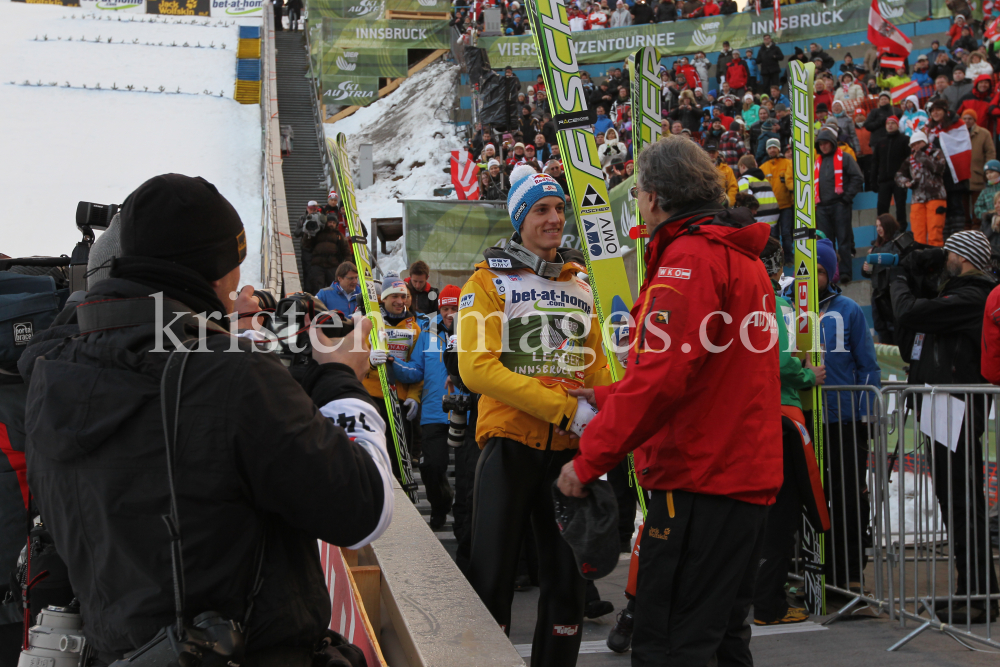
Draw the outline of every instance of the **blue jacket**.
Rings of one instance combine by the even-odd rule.
[[[750,77],[755,78],[759,75],[759,67],[756,59],[750,58],[744,58],[744,62],[746,62],[748,69]]]
[[[316,296],[330,310],[338,310],[349,316],[353,315],[359,306],[359,301],[361,293],[359,284],[352,294],[348,295],[339,284],[336,280],[329,287],[321,289]]]
[[[594,127],[595,134],[604,133],[610,128],[614,128],[614,124],[608,116],[604,115],[598,115]]]
[[[861,308],[854,300],[842,295],[838,287],[830,287],[826,294],[820,295],[820,330],[826,370],[825,386],[848,385],[868,385],[881,388],[881,370],[876,358],[874,344]],[[826,422],[859,421],[869,413],[869,407],[876,408],[872,392],[825,392],[823,397]],[[838,319],[842,322],[843,340],[838,345]]]
[[[421,403],[421,425],[432,424],[447,424],[449,420],[442,407],[442,398],[446,393],[445,384],[448,374],[444,364],[443,355],[450,334],[442,327],[440,313],[435,313],[429,328],[419,337],[411,355],[411,360],[408,365],[413,367],[413,381],[423,380],[423,389]]]
[[[772,104],[776,105],[780,103],[785,105],[787,109],[791,110],[791,104],[789,99],[785,94],[780,94],[777,98],[772,100]]]

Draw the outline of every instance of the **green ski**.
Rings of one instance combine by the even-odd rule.
[[[593,130],[594,114],[589,110],[571,37],[566,8],[562,0],[529,0],[526,10],[557,131],[557,138],[584,254],[598,318],[613,380],[618,381],[625,374],[615,353],[615,344],[610,325],[616,313],[626,316],[632,306],[633,300],[622,256],[622,247],[610,206],[610,200],[599,159]]]
[[[792,104],[792,135],[795,213],[794,302],[796,317],[796,347],[810,355],[810,360],[816,367],[823,364],[819,332],[815,209],[815,164],[813,86],[815,65],[811,63],[803,64],[794,60],[789,63],[789,93]],[[804,570],[806,605],[811,614],[825,614],[824,535],[804,517],[802,539],[805,562]],[[822,482],[824,467],[822,387],[814,386],[804,398],[804,409],[809,411],[811,402],[812,434],[820,475]]]
[[[346,136],[339,132],[336,142],[327,138],[327,143],[335,170],[337,186],[343,204],[356,265],[363,280],[361,291],[365,314],[373,323],[370,340],[373,349],[386,350],[384,326],[375,285],[367,243],[362,231],[346,147]],[[390,417],[389,424],[401,477],[401,485],[413,502],[417,503],[417,486],[412,469],[412,464],[403,429],[403,419],[394,386],[389,383],[386,364],[377,368],[387,413]]]
[[[631,76],[632,140],[634,164],[638,165],[638,157],[645,146],[657,142],[661,137],[661,86],[657,73],[660,57],[655,47],[647,46],[639,49],[627,59]],[[633,210],[635,225],[629,229],[629,236],[635,240],[635,246],[637,266],[637,294],[645,279],[645,240],[650,237],[636,202]],[[643,518],[646,516],[645,498],[638,483],[635,471],[633,454],[629,453],[629,465],[631,477],[636,487]],[[635,171],[635,183],[638,184],[638,167]]]

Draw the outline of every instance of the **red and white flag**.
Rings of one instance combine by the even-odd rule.
[[[971,158],[972,150],[970,134],[964,122],[958,120],[948,128],[939,128],[934,131],[939,140],[941,148],[947,160],[952,176],[956,183],[971,178]]]
[[[891,53],[907,55],[912,51],[912,41],[901,32],[890,22],[883,18],[878,5],[878,0],[873,0],[870,9],[867,35],[869,40],[877,49],[881,53]]]
[[[893,69],[893,70],[904,67],[904,58],[892,55],[885,55],[880,58],[880,67]]]
[[[919,84],[915,81],[911,81],[909,82],[895,87],[890,90],[891,99],[894,104],[901,102],[911,95],[917,95],[920,90]]]
[[[480,200],[478,177],[480,170],[475,161],[471,159],[468,151],[451,151],[451,172],[452,180],[458,199],[463,200]]]
[[[781,9],[780,0],[774,0],[774,32],[779,33],[780,35],[781,29],[780,25],[781,23]]]
[[[988,25],[984,33],[984,41],[989,42],[996,41],[1000,35],[1000,18],[996,18]]]
[[[755,0],[755,8],[756,14],[759,18],[760,15],[761,7],[761,0]]]

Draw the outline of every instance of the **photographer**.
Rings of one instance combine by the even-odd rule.
[[[981,384],[985,382],[981,372],[983,319],[987,300],[996,283],[990,269],[991,247],[985,236],[979,231],[961,231],[950,236],[941,249],[933,248],[914,252],[893,271],[890,286],[896,325],[916,333],[908,353],[902,356],[911,363],[907,381],[911,385]],[[933,443],[934,489],[949,536],[953,536],[954,560],[957,571],[956,594],[961,597],[998,591],[998,583],[992,562],[986,562],[984,554],[990,553],[987,534],[983,529],[987,508],[984,492],[982,436],[985,428],[986,408],[982,401],[973,400],[968,402],[955,451],[939,441]],[[956,599],[951,622],[957,625],[986,622],[987,610],[984,601],[974,601],[968,609],[964,600]],[[939,290],[921,289],[917,279],[936,272],[943,266],[946,280]],[[995,601],[987,612],[993,621],[998,617]],[[941,618],[948,620],[948,611],[938,609]]]
[[[18,365],[29,386],[26,446],[29,484],[47,521],[78,599],[87,643],[97,651],[97,664],[106,664],[138,649],[175,621],[175,582],[183,578],[184,625],[209,609],[246,627],[247,664],[308,665],[332,619],[316,540],[357,548],[377,538],[391,522],[393,499],[382,421],[357,377],[368,365],[367,322],[357,319],[354,331],[337,349],[319,329],[310,329],[315,362],[300,387],[273,354],[251,353],[253,343],[213,324],[199,326],[196,313],[229,313],[247,243],[238,213],[212,185],[200,178],[169,174],[152,178],[127,197],[120,214],[122,255],[112,263],[110,278],[92,285],[82,305],[59,316],[67,322],[35,335]],[[163,377],[171,350],[183,344],[205,352],[188,355],[181,376]],[[175,578],[170,563],[179,550],[190,565]],[[177,393],[176,418],[168,421],[163,400]],[[183,539],[182,552],[162,519],[169,510],[177,541]],[[173,444],[164,435],[164,421],[177,426]]]
[[[310,264],[307,269],[306,291],[315,294],[335,281],[337,269],[341,262],[345,261],[351,257],[351,251],[345,238],[338,228],[338,222],[334,219],[328,219],[324,216],[322,228],[313,235],[303,239],[302,245],[303,251],[308,251],[311,257]]]
[[[420,425],[423,431],[419,469],[431,508],[430,526],[435,532],[443,527],[451,510],[454,494],[447,478],[447,470],[450,456],[449,437],[450,422],[449,411],[443,408],[442,399],[452,392],[447,388],[448,372],[444,364],[444,354],[454,330],[453,321],[458,308],[460,288],[448,284],[441,291],[438,301],[438,312],[431,317],[429,329],[420,335],[413,349],[412,363],[419,379],[423,381]],[[463,424],[467,421],[467,409],[457,416]],[[462,392],[461,396],[468,397],[468,393]]]
[[[300,243],[303,275],[301,277],[304,286],[308,276],[308,272],[311,265],[311,254],[305,247],[305,240],[319,232],[324,226],[325,218],[318,203],[311,199],[307,204],[307,211],[299,218],[298,225],[292,231],[293,237],[300,239]]]

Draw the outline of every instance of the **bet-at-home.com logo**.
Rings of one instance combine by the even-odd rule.
[[[80,3],[82,8],[105,11],[135,11],[140,12],[145,10],[145,0],[89,0],[84,0]]]
[[[234,16],[241,16],[260,13],[262,12],[263,0],[212,0],[212,9],[215,15],[222,11],[225,15]]]
[[[324,91],[324,96],[334,101],[346,100],[349,98],[370,98],[374,96],[374,91],[361,89],[359,84],[349,81],[344,81],[338,85],[336,89]]]

